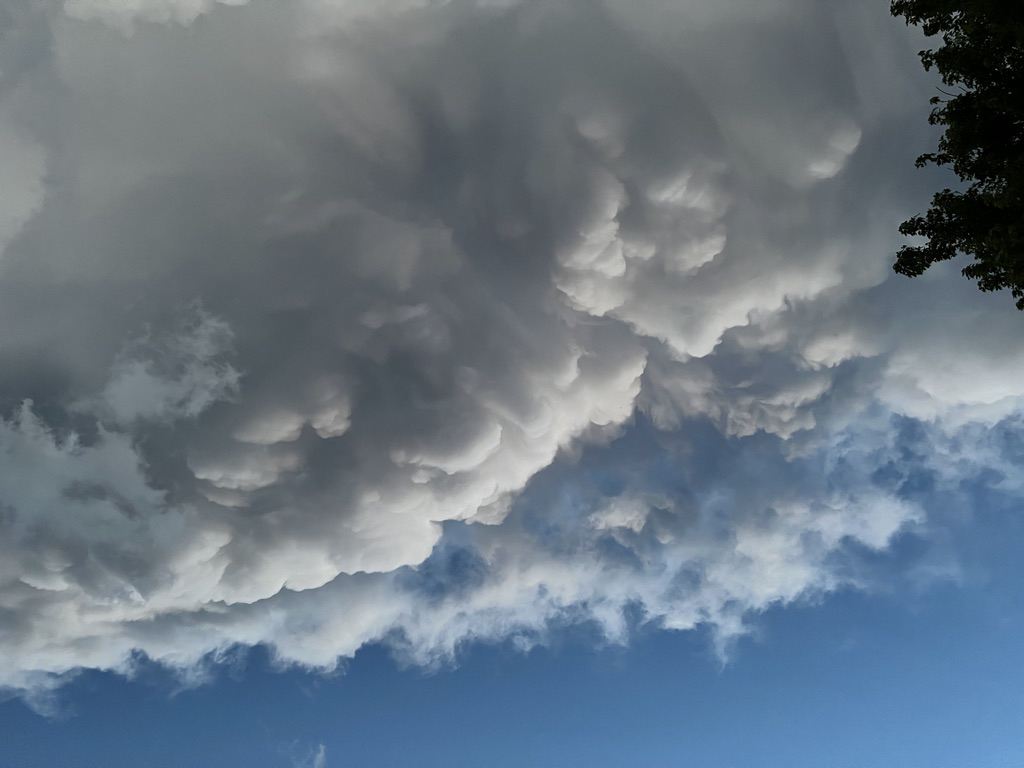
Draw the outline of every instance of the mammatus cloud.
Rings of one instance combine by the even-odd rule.
[[[5,33],[22,42],[0,96],[0,142],[18,159],[1,173],[0,282],[0,686],[36,697],[78,667],[128,671],[138,652],[185,671],[236,645],[268,644],[282,662],[328,669],[367,642],[387,641],[403,659],[429,665],[451,660],[468,640],[537,642],[566,624],[591,622],[609,642],[624,642],[636,621],[677,629],[709,626],[723,654],[753,613],[872,581],[863,553],[884,553],[899,535],[929,536],[938,498],[955,498],[964,479],[987,476],[1002,493],[1020,495],[1008,456],[1019,437],[1021,354],[1014,317],[931,275],[910,290],[888,277],[896,224],[923,201],[910,161],[924,143],[915,42],[880,9],[853,9],[823,0],[733,0],[727,3],[354,3],[68,2],[60,6],[21,2]]]

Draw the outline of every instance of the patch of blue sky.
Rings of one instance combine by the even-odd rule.
[[[555,644],[523,654],[507,644],[466,647],[458,667],[437,675],[397,666],[384,646],[368,646],[338,675],[323,677],[296,670],[280,672],[260,648],[240,657],[244,675],[222,666],[210,684],[168,696],[172,683],[158,667],[142,665],[134,682],[107,673],[85,672],[63,692],[73,717],[45,720],[14,700],[0,706],[1,765],[34,768],[45,766],[245,766],[279,768],[308,765],[323,744],[326,766],[688,766],[744,768],[857,768],[1014,767],[1024,751],[1024,668],[1016,662],[1024,618],[1023,509],[991,489],[978,497],[986,514],[951,531],[965,574],[960,584],[892,582],[886,595],[845,589],[821,601],[764,612],[723,668],[712,655],[707,634],[639,630],[629,648],[595,647],[586,627],[563,633]],[[891,556],[906,563],[920,555],[912,539],[900,539]]]

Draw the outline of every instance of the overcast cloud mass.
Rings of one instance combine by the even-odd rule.
[[[266,644],[281,662],[328,669],[369,641],[386,641],[403,662],[447,664],[467,640],[537,643],[567,624],[592,623],[607,642],[626,642],[637,621],[673,629],[709,627],[723,655],[758,611],[847,587],[882,588],[878,563],[900,535],[926,542],[913,572],[883,578],[957,579],[957,559],[943,548],[942,519],[975,514],[961,488],[979,481],[1021,498],[1023,352],[1019,316],[948,269],[910,282],[891,273],[899,222],[922,209],[941,176],[913,169],[913,158],[935,141],[924,120],[933,82],[918,68],[916,34],[888,16],[886,4],[835,0],[293,0],[8,0],[0,12],[0,688],[37,699],[80,667],[129,671],[140,653],[191,676],[232,647]]]

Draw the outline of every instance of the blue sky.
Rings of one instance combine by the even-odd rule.
[[[917,61],[924,39],[877,4],[813,0],[558,0],[294,0],[11,0],[0,22],[0,342],[0,766],[233,765],[317,768],[376,765],[1002,766],[1021,753],[1019,664],[1024,493],[1024,346],[1012,301],[963,280],[958,260],[910,281],[891,272],[900,222],[922,210],[950,175],[913,164],[939,137],[926,118],[936,82]]]
[[[308,765],[322,744],[328,766],[457,765],[932,766],[1015,766],[1021,753],[1021,665],[1016,662],[1024,603],[1019,557],[1021,530],[1019,507],[983,514],[964,543],[974,573],[967,585],[948,585],[916,593],[899,590],[883,596],[844,591],[819,604],[771,611],[756,620],[757,636],[742,640],[731,663],[720,668],[703,633],[641,632],[627,648],[596,649],[586,631],[569,632],[554,645],[525,654],[505,646],[468,648],[458,667],[428,676],[414,669],[400,670],[381,647],[363,648],[341,676],[326,679],[269,669],[264,652],[253,651],[239,668],[217,672],[214,683],[170,696],[167,676],[149,668],[134,683],[110,674],[87,673],[66,688],[67,719],[44,719],[14,701],[2,705],[6,766]]]
[[[957,576],[922,583],[912,575],[935,561],[935,536],[904,534],[883,554],[854,553],[872,576],[872,591],[850,588],[758,614],[723,664],[709,631],[669,632],[636,622],[628,645],[609,645],[592,625],[568,626],[551,633],[548,643],[526,652],[510,643],[465,645],[454,662],[430,671],[397,663],[387,646],[365,646],[335,674],[324,676],[273,664],[265,648],[238,649],[210,669],[200,685],[185,685],[158,665],[141,660],[129,681],[113,673],[85,671],[60,690],[57,715],[44,718],[16,699],[2,704],[3,766],[188,766],[597,765],[794,766],[1014,766],[1020,761],[1023,668],[1016,661],[1024,611],[1020,550],[1024,532],[1019,499],[991,489],[991,478],[965,479],[957,505],[932,496],[924,502],[943,523],[942,557],[957,562]],[[606,457],[644,455],[642,436],[629,435],[609,448]],[[922,425],[901,424],[904,454],[911,451]],[[996,440],[1020,440],[1018,426],[995,429]],[[602,476],[607,489],[617,485],[609,472]],[[909,492],[930,495],[921,482]]]

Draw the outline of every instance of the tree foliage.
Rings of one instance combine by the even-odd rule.
[[[894,270],[908,276],[918,276],[936,262],[947,260],[962,252],[975,260],[962,271],[965,277],[976,281],[982,291],[1009,289],[1019,309],[1024,310],[1024,4],[1019,0],[891,0],[891,12],[909,24],[920,25],[927,37],[941,36],[942,45],[919,52],[925,69],[935,68],[943,81],[942,95],[933,98],[929,123],[945,127],[936,152],[922,154],[917,160],[918,168],[930,164],[950,167],[967,185],[956,191],[947,188],[935,194],[927,213],[902,223],[900,233],[928,239],[924,245],[905,245],[898,253]]]

